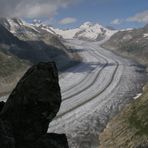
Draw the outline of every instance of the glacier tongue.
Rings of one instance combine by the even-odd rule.
[[[53,132],[66,133],[68,137],[70,148],[95,148],[99,147],[99,141],[98,137],[100,132],[106,125],[110,118],[122,108],[126,104],[132,99],[140,88],[142,88],[142,83],[143,74],[136,71],[136,67],[134,63],[116,55],[111,52],[100,47],[100,42],[88,42],[80,40],[68,40],[66,44],[72,47],[83,57],[83,61],[81,64],[66,71],[60,79],[61,88],[63,101],[59,112],[57,116],[53,122],[49,126],[49,132]]]

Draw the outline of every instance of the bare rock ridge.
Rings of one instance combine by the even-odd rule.
[[[5,148],[68,148],[67,140],[65,134],[59,134],[47,133],[48,125],[56,115],[59,110],[61,102],[61,97],[60,88],[58,82],[58,74],[56,66],[54,62],[49,62],[47,63],[40,63],[30,68],[21,79],[18,83],[15,89],[13,90],[6,103],[2,102],[0,104],[0,147]]]

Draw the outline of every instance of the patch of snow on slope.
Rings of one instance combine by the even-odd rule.
[[[138,93],[134,98],[135,100],[139,98],[142,94],[143,93]]]
[[[144,33],[143,37],[144,35],[144,38],[148,37],[148,33]]]

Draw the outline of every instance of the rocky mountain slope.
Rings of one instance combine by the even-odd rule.
[[[52,60],[56,61],[59,70],[63,70],[71,66],[79,61],[79,57],[76,53],[72,53],[68,51],[68,50],[62,43],[58,37],[58,36],[52,34],[47,31],[42,29],[41,26],[35,28],[30,24],[26,24],[22,21],[19,19],[15,18],[11,19],[5,18],[0,18],[0,67],[1,65],[0,74],[0,94],[9,92],[16,83],[17,81],[27,68],[33,64],[37,63],[41,61],[43,62],[47,62]]]
[[[64,49],[64,47],[60,40],[59,39],[54,32],[48,31],[50,30],[46,28],[48,27],[41,24],[39,25],[35,25],[27,23],[22,20],[18,18],[0,18],[0,24],[3,26],[8,30],[15,36],[19,38],[20,40],[29,41],[43,41],[47,44],[55,47]]]
[[[23,74],[26,70],[30,64],[27,62],[18,58],[10,53],[7,53],[3,52],[0,48],[0,96],[2,96],[6,94],[12,90],[12,89],[16,84],[18,80]]]
[[[32,63],[36,63],[40,61],[44,61],[55,60],[57,63],[59,68],[60,68],[65,65],[62,65],[62,62],[68,63],[71,60],[70,57],[65,50],[67,49],[61,49],[65,47],[57,48],[55,48],[57,47],[46,44],[44,41],[39,40],[33,41],[32,40],[26,41],[21,40],[17,37],[15,36],[4,27],[1,24],[0,29],[1,34],[0,37],[0,46],[2,51],[10,53],[16,56],[21,59],[26,60]],[[62,46],[64,46],[63,44]]]
[[[148,118],[147,116],[148,112],[148,107],[147,109],[148,103],[148,85],[147,85],[144,90],[144,91],[143,95],[132,103],[128,105],[127,106],[124,110],[111,120],[104,131],[100,136],[99,138],[100,142],[100,148],[147,148],[148,146]]]
[[[147,117],[148,111],[147,107],[148,103],[148,79],[146,76],[145,81],[146,85],[145,85],[143,94],[139,97],[135,97],[136,100],[128,105],[116,116],[109,122],[106,128],[99,137],[100,144],[100,148],[132,148],[147,148],[148,146],[148,119]],[[117,33],[110,38],[110,40],[106,42],[103,46],[104,47],[110,49],[119,54],[133,59],[145,65],[146,66],[148,66],[148,26],[147,24],[144,28],[125,31],[122,31]]]
[[[42,62],[38,64],[31,67],[25,74],[18,83],[15,89],[13,90],[6,103],[0,101],[0,147],[3,148],[61,148],[68,148],[68,145],[66,135],[64,134],[47,133],[48,128],[49,124],[53,119],[56,115],[60,108],[61,102],[62,102],[61,97],[60,87],[58,81],[58,73],[55,62],[50,62],[46,63]]]
[[[148,25],[145,26],[145,27],[138,29],[129,30],[125,31],[120,31],[113,35],[103,46],[104,47],[110,49],[111,49],[116,52],[125,56],[128,57],[138,60],[139,62],[144,64],[148,64],[148,30]]]
[[[0,95],[1,95],[10,91],[20,77],[30,64],[29,60],[28,62],[20,58],[21,55],[19,53],[20,50],[23,49],[21,50],[29,49],[27,44],[21,41],[15,37],[6,29],[1,25],[0,26],[0,68]]]

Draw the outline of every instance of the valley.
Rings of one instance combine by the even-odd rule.
[[[144,74],[137,71],[141,69],[137,64],[133,62],[120,57],[100,47],[100,43],[96,42],[93,43],[80,40],[69,40],[65,43],[75,49],[80,54],[83,59],[83,63],[78,66],[71,68],[64,72],[60,78],[60,83],[63,101],[61,108],[57,116],[53,122],[49,126],[49,132],[54,132],[67,133],[68,138],[69,142],[71,148],[75,148],[78,147],[83,148],[98,147],[99,145],[98,135],[103,129],[106,126],[107,122],[129,102],[133,100],[132,99],[142,88],[144,84]]]
[[[148,46],[148,0],[50,0],[0,0],[0,148],[102,148],[148,148]]]
[[[48,62],[46,61],[54,60],[57,64],[59,71],[59,81],[61,89],[62,99],[62,104],[59,112],[52,123],[49,126],[49,132],[66,133],[70,148],[95,148],[99,147],[99,136],[106,126],[110,119],[120,112],[125,105],[133,101],[135,96],[141,92],[146,80],[145,67],[132,60],[121,57],[108,49],[116,48],[112,46],[117,44],[112,43],[112,38],[118,40],[118,35],[124,38],[124,31],[111,30],[100,25],[87,22],[83,24],[78,28],[69,30],[61,30],[57,28],[56,29],[50,26],[41,24],[29,24],[15,18],[9,19],[1,18],[0,21],[0,59],[1,63],[0,78],[0,100],[6,101],[9,94],[28,67],[41,61]],[[143,51],[147,51],[145,47]],[[125,33],[132,32],[131,31],[125,32]]]

